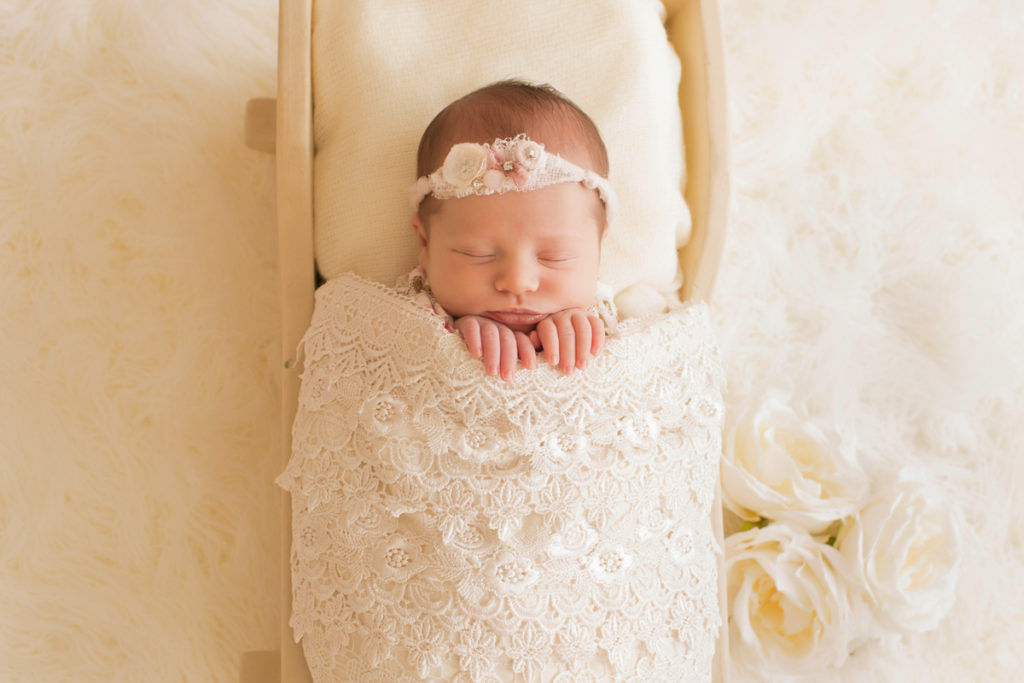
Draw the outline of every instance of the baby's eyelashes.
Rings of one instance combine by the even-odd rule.
[[[541,255],[537,257],[539,262],[549,265],[556,266],[569,264],[576,260],[576,257],[572,255],[554,255],[550,256],[546,255]]]
[[[453,249],[454,253],[473,259],[480,260],[486,260],[494,258],[494,254],[490,252],[458,249]]]

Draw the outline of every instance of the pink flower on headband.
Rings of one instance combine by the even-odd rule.
[[[544,159],[544,149],[543,145],[527,139],[522,139],[515,145],[513,153],[518,166],[528,171],[542,168]]]
[[[518,188],[522,188],[529,183],[531,172],[540,170],[544,167],[545,156],[544,145],[528,139],[525,135],[521,134],[514,138],[502,140],[496,140],[492,148],[492,156],[501,170],[505,172]]]
[[[505,176],[504,172],[496,168],[489,168],[484,174],[482,180],[484,185],[489,189],[493,191],[496,191],[500,189],[504,180]]]

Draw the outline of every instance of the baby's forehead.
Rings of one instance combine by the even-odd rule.
[[[543,188],[529,191],[466,197],[440,200],[437,217],[450,236],[460,238],[500,238],[571,242],[589,239],[594,235],[592,226],[601,227],[594,206],[600,206],[600,201],[595,192],[578,183],[559,183]]]

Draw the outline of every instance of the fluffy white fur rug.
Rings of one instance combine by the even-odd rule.
[[[269,647],[277,640],[276,560],[277,306],[271,161],[241,144],[244,100],[275,91],[276,5],[272,0],[177,1],[85,0],[49,3],[15,0],[0,5],[0,372],[0,676],[4,681],[233,681],[241,651]],[[733,132],[732,226],[714,305],[734,406],[785,386],[854,443],[876,483],[905,463],[923,465],[960,501],[969,524],[958,600],[943,627],[891,649],[864,646],[834,678],[846,681],[1011,680],[1020,673],[1024,610],[1020,451],[1024,438],[1024,268],[1024,171],[1024,14],[1013,0],[906,0],[896,3],[723,0]]]
[[[246,98],[275,91],[276,11],[271,2],[28,1],[0,2],[0,84],[0,378],[0,681],[229,681],[237,678],[237,659],[243,650],[264,648],[276,639],[276,475],[278,318],[272,161],[243,145],[243,114]]]
[[[853,444],[877,486],[901,465],[916,464],[933,474],[961,505],[968,523],[957,602],[942,627],[888,650],[869,645],[857,651],[837,679],[865,681],[1006,681],[1019,679],[1022,661],[1024,594],[1015,584],[1024,566],[1021,452],[1024,435],[1024,273],[1018,262],[1024,255],[1024,17],[1018,3],[960,1],[879,3],[742,1],[723,3],[733,135],[733,195],[730,233],[714,307],[734,405],[757,399],[766,389],[791,387],[816,416],[831,422]]]

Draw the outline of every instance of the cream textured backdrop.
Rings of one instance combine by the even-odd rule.
[[[0,3],[0,604],[0,681],[231,681],[240,651],[271,646],[276,632],[276,410],[277,307],[271,161],[241,145],[244,101],[274,91],[276,7],[270,0],[7,2]],[[1024,8],[1018,0],[905,0],[898,3],[723,0],[733,126],[732,223],[714,308],[734,404],[757,399],[766,388],[786,385],[855,443],[877,481],[902,462],[924,464],[959,499],[970,526],[959,600],[944,627],[892,650],[864,648],[836,680],[1013,680],[1020,668],[1024,595],[1016,581],[1024,567],[1021,448],[1024,438],[1024,267],[1024,100]]]

